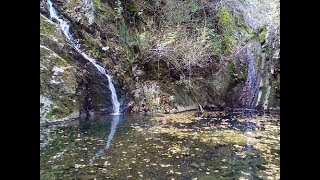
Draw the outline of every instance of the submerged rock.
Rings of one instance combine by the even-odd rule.
[[[199,168],[201,166],[194,162],[189,165],[196,168]]]

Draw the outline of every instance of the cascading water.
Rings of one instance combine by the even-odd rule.
[[[70,32],[70,27],[68,23],[61,18],[59,18],[58,14],[54,7],[52,1],[48,0],[49,9],[50,13],[50,18],[57,21],[63,33],[74,48],[74,49],[95,66],[99,72],[107,77],[109,84],[109,88],[111,92],[111,95],[113,107],[113,113],[111,114],[115,115],[112,120],[111,130],[107,140],[107,144],[105,148],[96,153],[90,161],[89,163],[92,164],[96,158],[102,155],[104,151],[110,147],[111,143],[111,142],[116,131],[117,126],[120,120],[120,104],[118,100],[115,88],[112,82],[112,76],[109,75],[103,67],[96,63],[96,60],[88,56],[85,52],[80,49],[80,46],[72,36]],[[92,5],[92,1],[86,1],[85,0],[86,6],[91,3]]]
[[[107,140],[107,144],[105,148],[96,153],[89,163],[92,164],[97,157],[101,156],[105,150],[109,148],[111,144],[111,142],[116,131],[117,126],[120,120],[120,104],[118,100],[115,88],[112,82],[112,76],[109,75],[103,67],[96,63],[96,60],[88,56],[84,51],[80,49],[80,46],[72,36],[70,32],[70,27],[68,23],[61,18],[59,18],[58,14],[51,1],[49,0],[48,1],[50,16],[51,20],[55,20],[59,22],[58,23],[63,33],[74,48],[74,49],[95,66],[99,72],[107,77],[109,84],[109,88],[111,92],[111,95],[113,107],[113,113],[111,114],[115,115],[112,120],[111,130]],[[85,1],[86,8],[87,10],[89,5],[92,4],[92,1],[88,0]]]
[[[245,85],[244,92],[241,97],[240,100],[243,106],[247,107],[248,108],[254,108],[256,103],[255,102],[257,98],[257,94],[259,93],[259,76],[256,70],[255,69],[254,58],[248,48],[247,51],[248,68],[247,73],[248,71],[247,79]]]
[[[109,84],[109,88],[111,92],[111,95],[113,107],[113,114],[115,115],[119,115],[120,113],[120,104],[117,97],[116,91],[112,82],[112,76],[106,73],[106,71],[103,67],[96,63],[96,60],[88,56],[84,51],[80,49],[80,46],[72,36],[70,32],[70,27],[68,23],[58,16],[58,14],[51,1],[49,0],[48,1],[50,15],[50,19],[53,20],[57,21],[63,33],[74,48],[74,49],[90,62],[97,68],[99,72],[107,77]],[[90,1],[85,1],[88,2]]]

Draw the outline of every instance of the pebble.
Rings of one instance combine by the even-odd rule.
[[[76,169],[85,167],[86,165],[79,164],[75,164],[75,167]]]
[[[192,166],[197,168],[201,167],[196,163],[194,162],[190,164]]]
[[[105,163],[104,161],[104,166],[112,165],[111,164],[111,162],[110,164],[107,160]]]

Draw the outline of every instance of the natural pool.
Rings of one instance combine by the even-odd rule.
[[[208,118],[196,118],[194,111],[155,117],[135,116],[110,116],[96,117],[88,121],[78,120],[65,124],[41,128],[40,163],[41,167],[40,174],[41,179],[280,179],[280,123],[279,116],[255,116],[250,118],[222,119],[214,117]]]

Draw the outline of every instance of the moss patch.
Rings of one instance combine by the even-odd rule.
[[[41,119],[53,120],[66,117],[78,109],[78,105],[76,99],[75,93],[77,84],[75,76],[74,66],[71,66],[67,61],[56,54],[55,52],[44,46],[40,46],[40,63],[41,67],[40,80],[40,94],[48,98],[52,104],[48,107],[44,107],[43,103],[40,108],[43,112],[41,115]],[[60,71],[55,71],[54,68],[62,69]],[[53,80],[60,83],[52,83]]]
[[[235,64],[232,62],[228,62],[227,67],[227,72],[230,78],[234,79],[235,78],[236,70]]]
[[[58,31],[58,27],[54,24],[51,22],[46,18],[42,15],[40,15],[40,33],[49,34],[53,34],[57,32]]]
[[[224,39],[223,44],[224,49],[226,53],[230,53],[236,43],[236,40],[234,36],[235,30],[234,30],[236,26],[235,21],[232,15],[228,9],[229,8],[223,7],[220,9],[219,10],[217,15],[218,19],[219,25],[222,30],[222,35]]]

